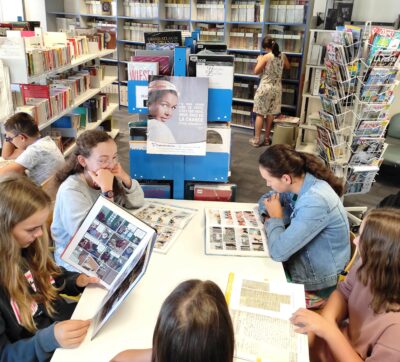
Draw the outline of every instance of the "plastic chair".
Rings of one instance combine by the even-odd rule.
[[[385,141],[388,145],[388,146],[383,156],[384,159],[383,164],[395,167],[399,167],[400,165],[400,113],[393,115],[391,119],[388,127],[387,136]]]
[[[353,242],[356,236],[353,232],[350,231],[350,236],[351,254],[351,258],[350,260],[344,269],[339,275],[338,280],[338,282],[344,281],[346,277],[351,268],[357,259],[359,255],[358,254],[358,248]]]

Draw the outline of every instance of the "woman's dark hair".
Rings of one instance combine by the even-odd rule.
[[[161,308],[153,336],[152,362],[232,362],[234,350],[234,334],[232,322],[224,295],[215,283],[210,281],[188,280],[177,286],[164,302]]]
[[[343,194],[344,188],[342,179],[335,176],[331,170],[317,157],[311,154],[296,151],[291,146],[283,144],[278,144],[270,147],[259,157],[259,164],[268,171],[271,176],[279,178],[286,174],[297,177],[304,175],[307,172],[312,174],[317,178],[327,182],[340,197]]]
[[[78,137],[76,141],[76,145],[74,151],[68,158],[66,162],[64,167],[56,173],[56,182],[60,184],[67,179],[70,175],[82,173],[84,172],[84,167],[78,162],[78,156],[80,155],[86,158],[90,157],[93,148],[95,148],[99,143],[106,142],[112,139],[107,132],[99,130],[89,130],[84,132]],[[120,197],[121,197],[125,194],[115,178],[114,177],[113,186],[113,191],[115,195],[115,200]]]
[[[4,127],[7,132],[12,132],[16,135],[23,134],[29,137],[35,137],[39,135],[39,130],[37,125],[36,125],[33,117],[27,113],[23,112],[19,112],[10,117],[5,123]]]
[[[390,312],[400,312],[400,306],[400,210],[393,208],[380,208],[369,211],[363,221],[364,225],[359,240],[359,249],[361,260],[361,264],[357,272],[358,279],[366,286],[370,289],[372,296],[371,307],[375,313]]]
[[[267,36],[263,38],[262,43],[262,49],[271,49],[271,50],[275,57],[279,57],[281,54],[278,43],[270,37]]]

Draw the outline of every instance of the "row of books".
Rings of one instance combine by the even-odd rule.
[[[43,49],[27,49],[26,53],[28,68],[28,75],[30,76],[39,75],[57,68],[65,66],[71,63],[71,48],[68,46],[58,46],[58,47]]]
[[[172,19],[183,20],[190,19],[190,4],[186,3],[187,4],[173,2],[169,3],[170,2],[166,2],[165,5],[165,15],[167,19]]]
[[[144,33],[158,31],[158,26],[157,24],[149,23],[142,23],[130,22],[126,21],[124,24],[124,39],[127,40],[139,42],[144,42]]]
[[[267,34],[273,38],[277,43],[281,51],[288,52],[293,52],[298,53],[302,52],[302,43],[304,35],[304,31],[302,28],[298,28],[286,26],[278,25],[271,25],[266,29]]]
[[[141,1],[124,1],[123,5],[124,9],[124,16],[125,16],[137,19],[140,18],[146,19],[153,18],[159,18],[159,5],[157,0],[143,0]]]
[[[117,84],[111,84],[103,88],[103,92],[110,95],[115,95],[118,99],[118,94],[119,96],[119,101],[120,105],[128,107],[128,87],[124,85],[119,85],[119,88]]]
[[[236,98],[246,99],[250,100],[254,99],[254,95],[257,88],[257,84],[254,81],[245,83],[234,82],[233,87],[233,97]]]
[[[34,31],[35,27],[40,27],[40,22],[38,21],[14,21],[12,22],[1,22],[0,25],[0,36],[6,36],[6,34],[7,30],[22,31]]]
[[[14,90],[13,93],[14,108],[31,114],[39,125],[54,117],[70,107],[76,98],[87,91],[90,88],[99,87],[103,72],[101,67],[97,67],[93,66],[78,72],[71,71],[58,74],[48,79],[52,83],[47,85],[31,84],[21,84],[19,91]]]
[[[229,35],[228,46],[229,48],[238,49],[254,50],[258,50],[262,35],[262,31],[261,28],[232,27]]]
[[[196,5],[196,9],[197,13],[195,17],[198,21],[207,20],[219,21],[223,22],[225,17],[224,4],[224,0],[198,0]]]
[[[276,5],[272,1],[269,10],[269,22],[288,23],[303,23],[305,15],[305,5]]]
[[[234,103],[232,107],[232,123],[236,125],[240,125],[244,126],[251,127],[253,126],[252,121],[252,105],[239,105]]]
[[[231,21],[233,22],[237,21],[238,22],[258,22],[263,21],[263,10],[260,0],[233,0],[231,6]]]
[[[203,23],[199,23],[195,26],[200,29],[200,41],[222,42],[224,43],[225,36],[223,35],[225,34],[224,29],[224,25],[222,24],[213,24]]]
[[[317,96],[323,94],[325,94],[325,85],[326,75],[327,73],[325,69],[321,69],[317,68],[318,69],[312,69],[311,74],[311,79],[309,83],[309,90],[308,90],[311,95]]]
[[[85,0],[86,10],[87,14],[100,15],[115,15],[116,13],[116,1],[108,0]]]

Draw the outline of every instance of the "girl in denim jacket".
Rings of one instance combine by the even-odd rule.
[[[350,256],[349,227],[346,212],[340,199],[343,192],[343,181],[338,178],[316,157],[310,154],[298,152],[288,145],[274,145],[268,149],[259,158],[259,170],[266,183],[273,191],[262,196],[259,202],[261,215],[265,217],[265,227],[267,234],[269,252],[273,260],[282,262],[287,276],[288,280],[305,285],[307,307],[319,308],[335,288],[338,276],[349,260]]]

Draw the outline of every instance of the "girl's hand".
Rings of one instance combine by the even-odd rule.
[[[76,284],[77,286],[82,288],[87,286],[89,284],[99,284],[100,280],[99,278],[95,277],[91,277],[84,274],[80,274],[77,278],[76,280]]]
[[[90,325],[90,320],[66,320],[55,324],[54,329],[54,335],[57,341],[62,348],[74,348],[79,346],[84,339],[87,333],[88,329]]]
[[[128,175],[122,167],[120,163],[116,163],[114,167],[111,171],[114,176],[123,183],[126,188],[130,189],[130,188],[132,185],[132,180],[130,176],[131,175]]]
[[[93,181],[101,190],[103,192],[109,191],[113,189],[113,183],[114,175],[110,170],[106,169],[100,169],[95,172],[89,171],[88,172]]]
[[[269,198],[264,199],[264,204],[270,218],[283,218],[283,209],[280,202],[280,197],[279,193],[274,193],[276,194],[272,194]]]
[[[294,313],[290,319],[291,323],[296,326],[295,332],[300,333],[306,334],[311,332],[320,337],[324,339],[326,335],[334,326],[333,324],[317,313],[311,311],[304,308],[300,308]]]

